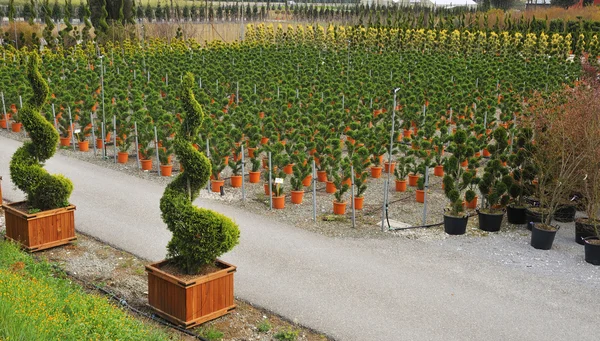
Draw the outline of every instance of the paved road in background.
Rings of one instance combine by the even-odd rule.
[[[596,340],[600,331],[598,267],[589,266],[579,260],[560,266],[576,268],[566,275],[560,271],[539,271],[524,264],[513,265],[495,261],[494,257],[505,257],[502,245],[486,252],[477,238],[459,237],[440,240],[413,240],[402,238],[374,239],[336,239],[305,231],[247,211],[206,199],[196,200],[195,204],[216,210],[231,217],[240,225],[241,233],[240,245],[222,258],[238,266],[236,277],[236,296],[340,340]],[[78,230],[139,256],[155,261],[163,258],[170,235],[160,218],[159,201],[163,189],[160,185],[85,162],[58,155],[47,161],[46,167],[50,172],[66,174],[76,186],[70,201],[77,206],[76,225]],[[14,189],[9,179],[8,163],[19,142],[0,137],[0,175],[4,176],[3,189],[6,200],[15,201],[23,198],[22,193]],[[544,259],[555,256],[551,253],[536,250],[533,257]],[[528,245],[517,246],[516,252],[531,252]]]

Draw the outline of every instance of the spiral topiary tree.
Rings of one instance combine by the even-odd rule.
[[[174,151],[186,171],[176,177],[166,188],[160,202],[162,217],[168,228],[172,233],[172,237],[167,247],[168,251],[167,258],[187,274],[196,274],[205,265],[214,263],[217,257],[230,250],[239,242],[239,228],[230,218],[211,210],[195,207],[192,203],[209,179],[211,171],[211,164],[205,155],[195,149],[192,142],[199,132],[204,116],[201,106],[196,100],[192,89],[194,84],[194,76],[189,72],[182,80],[181,99],[185,115],[179,131],[174,140]]]
[[[10,163],[10,172],[13,183],[21,190],[26,193],[29,206],[43,211],[68,206],[68,200],[73,189],[72,181],[61,175],[52,175],[42,168],[43,163],[54,155],[59,140],[59,136],[53,125],[39,113],[47,98],[49,91],[48,85],[38,70],[39,57],[36,51],[30,55],[27,71],[27,76],[33,90],[33,95],[24,105],[20,112],[20,118],[23,125],[30,135],[32,141],[26,141],[23,146],[18,149],[13,156]]]

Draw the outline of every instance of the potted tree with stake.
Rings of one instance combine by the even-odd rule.
[[[217,259],[222,254],[229,251],[239,242],[239,227],[230,219],[223,215],[207,209],[195,207],[192,203],[207,182],[210,174],[210,161],[192,146],[192,140],[197,136],[203,117],[202,109],[194,97],[192,90],[194,83],[193,76],[190,72],[183,80],[181,98],[186,115],[174,142],[176,154],[183,164],[186,171],[178,175],[166,188],[160,202],[162,218],[173,235],[167,246],[167,260],[145,266],[148,277],[148,302],[157,313],[171,322],[186,328],[190,328],[228,313],[235,308],[233,291],[235,266]]]
[[[407,188],[407,177],[409,174],[411,166],[414,162],[414,157],[410,156],[405,156],[397,158],[397,166],[394,171],[395,179],[395,188],[396,192],[405,192]]]
[[[507,190],[507,186],[503,179],[508,173],[507,168],[503,166],[502,156],[508,145],[507,134],[505,128],[499,127],[493,132],[494,144],[488,144],[487,148],[491,156],[490,160],[485,166],[483,176],[478,180],[478,185],[482,198],[482,208],[478,210],[479,224],[479,229],[490,232],[496,232],[500,230],[504,213],[503,209],[508,203],[510,197],[506,194]]]
[[[78,147],[79,151],[86,152],[89,150],[89,142],[88,138],[91,134],[92,127],[91,126],[91,119],[89,115],[82,115],[78,117],[79,130],[75,133],[78,143]]]
[[[343,181],[349,175],[350,167],[350,160],[344,157],[339,164],[340,168],[333,173],[334,183],[336,189],[334,195],[335,199],[333,203],[333,211],[335,215],[344,215],[346,212],[347,202],[343,200],[345,194],[349,189],[349,185]]]
[[[450,203],[450,207],[444,215],[444,226],[445,232],[451,235],[460,235],[465,233],[468,219],[468,216],[464,214],[464,209],[461,194],[469,185],[472,181],[474,175],[470,172],[465,172],[460,165],[460,160],[464,160],[468,152],[467,147],[467,135],[465,131],[461,129],[455,132],[450,138],[451,143],[449,147],[452,153],[450,157],[446,159],[445,168],[445,175],[443,179],[444,188],[444,192]],[[474,198],[475,193],[471,191],[467,191],[465,198],[468,202]]]
[[[369,152],[364,146],[357,149],[352,156],[352,164],[354,169],[355,175],[355,181],[356,191],[354,199],[354,208],[357,210],[362,210],[364,206],[364,196],[363,196],[367,189],[367,180],[368,176],[367,169],[369,162]]]
[[[508,166],[510,171],[510,175],[504,176],[503,181],[507,186],[510,197],[510,201],[507,207],[507,219],[510,224],[524,224],[527,222],[526,217],[526,211],[527,207],[524,198],[533,194],[534,189],[532,182],[536,175],[536,171],[530,160],[532,149],[532,144],[533,132],[531,128],[522,127],[517,134],[513,151],[508,158]]]
[[[242,169],[242,161],[241,157],[236,160],[229,160],[229,164],[228,164],[232,171],[232,174],[230,178],[231,186],[234,188],[238,188],[242,187],[242,176],[244,176],[240,174]],[[241,151],[241,147],[237,147],[235,148],[237,155],[240,155]]]
[[[52,124],[39,113],[47,98],[49,91],[48,85],[38,70],[39,57],[34,51],[29,57],[27,68],[27,77],[34,93],[20,110],[21,120],[25,128],[30,133],[31,141],[26,141],[15,153],[10,162],[10,172],[13,183],[21,190],[26,193],[27,201],[4,205],[6,221],[6,238],[16,241],[29,251],[36,251],[68,243],[76,239],[74,221],[75,206],[69,204],[68,199],[73,189],[71,181],[61,175],[51,175],[42,168],[43,163],[54,155],[58,141],[58,135]]]

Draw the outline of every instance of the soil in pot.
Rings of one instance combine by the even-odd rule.
[[[585,261],[591,264],[596,265],[600,265],[600,240],[595,236],[593,237],[589,237],[584,240],[585,244],[584,248],[585,256]]]
[[[504,212],[500,212],[484,210],[480,210],[482,211],[478,211],[479,224],[479,228],[484,231],[493,232],[497,232],[500,230],[504,214]]]
[[[526,208],[526,217],[527,227],[530,231],[532,229],[530,224],[528,223],[538,223],[542,222],[542,217],[546,215],[546,211],[545,210],[538,207],[534,207],[530,208]]]
[[[579,244],[584,246],[584,239],[590,237],[595,237],[595,231],[593,223],[589,218],[579,218],[575,220],[575,241]],[[600,229],[600,222],[598,222],[598,229]]]
[[[507,219],[509,223],[514,224],[526,224],[527,220],[526,215],[526,208],[524,207],[509,206],[511,205],[507,206]]]
[[[447,234],[452,235],[461,235],[465,233],[468,220],[468,216],[457,217],[444,214],[444,229]]]
[[[537,249],[544,250],[551,250],[552,246],[558,228],[556,227],[541,223],[533,223],[532,226],[531,242],[530,243],[531,246]]]

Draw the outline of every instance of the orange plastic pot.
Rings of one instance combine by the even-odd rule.
[[[444,170],[443,165],[438,165],[434,167],[434,175],[439,177],[443,177],[444,175]]]
[[[250,158],[254,158],[255,157],[255,153],[254,155],[256,148],[248,148],[248,155]]]
[[[408,177],[408,185],[412,187],[416,187],[417,186],[418,178],[419,180],[419,175],[415,175],[409,174]]]
[[[237,188],[242,187],[242,176],[240,175],[232,175],[230,179],[231,183],[231,185],[233,188]]]
[[[407,181],[405,180],[396,180],[395,182],[395,186],[396,192],[405,192],[407,188]]]
[[[262,161],[262,165],[264,169],[267,169],[268,167],[268,160],[267,158],[263,158]]]
[[[327,180],[327,176],[326,171],[317,171],[317,178],[319,182],[326,182]]]
[[[291,191],[291,202],[294,204],[301,204],[303,201],[304,191]]]
[[[142,170],[144,170],[148,171],[152,169],[152,160],[150,159],[143,159],[145,160],[140,160]]]
[[[374,166],[370,168],[371,172],[371,174],[372,178],[376,178],[376,179],[381,177],[382,170],[383,168],[378,166]]]
[[[416,190],[416,201],[420,203],[424,203],[424,190]]]
[[[68,137],[60,137],[60,145],[65,147],[69,147],[70,146],[70,142],[72,140]]]
[[[118,163],[122,163],[123,164],[128,162],[128,160],[129,154],[126,152],[118,152],[117,157],[117,159]]]
[[[312,179],[312,175],[309,175],[305,177],[302,182],[303,186],[307,187],[311,185]]]
[[[87,152],[89,149],[89,141],[85,140],[87,141],[80,142],[78,143],[78,147],[79,151],[83,152]]]
[[[362,210],[364,205],[364,197],[354,197],[354,208],[357,210]]]
[[[271,193],[270,188],[268,183],[265,183],[264,186],[265,195],[270,195]]]
[[[96,138],[96,148],[98,149],[102,149],[103,147],[103,142],[101,138]]]
[[[225,156],[223,159],[225,165],[228,165],[229,160],[229,156]]]
[[[289,164],[283,167],[283,172],[288,175],[294,174],[293,173],[293,165],[295,164]]]
[[[468,160],[465,160],[461,162],[460,166],[463,167],[467,167],[468,165]]]
[[[211,183],[211,191],[214,192],[219,193],[222,186],[223,188],[224,184],[224,180],[212,180]]]
[[[278,209],[284,209],[285,205],[285,196],[273,196],[272,198],[273,204],[273,208]]]
[[[7,128],[7,124],[5,119],[1,119],[0,122],[0,128],[5,129]]]
[[[12,122],[11,128],[13,132],[19,132],[21,131],[22,123],[18,122],[20,123],[15,122],[13,124]]]
[[[396,163],[397,162],[392,162],[390,165],[390,162],[385,162],[384,165],[384,169],[385,173],[393,173],[395,169]]]
[[[349,178],[345,179],[343,182],[342,180],[342,184],[347,184],[345,185],[351,186],[352,184],[351,178]]]
[[[335,184],[331,181],[327,181],[326,184],[326,193],[333,194],[331,193],[335,193],[336,189],[336,188]]]
[[[334,201],[333,204],[333,213],[336,215],[344,215],[346,212],[347,203],[345,202],[340,203],[336,201]]]
[[[261,140],[261,144],[263,144],[263,145],[267,143],[268,143],[269,139],[270,138],[264,137],[262,137]]]
[[[172,172],[172,164],[168,164],[170,165],[160,165],[160,170],[161,176],[167,176],[165,177],[171,176]]]
[[[403,136],[406,138],[411,138],[412,132],[412,130],[405,129],[403,132]]]
[[[464,206],[468,209],[475,209],[477,206],[478,201],[478,197],[476,195],[475,197],[472,201],[468,202],[464,202]]]
[[[249,182],[252,183],[258,183],[260,180],[260,172],[249,172]]]

